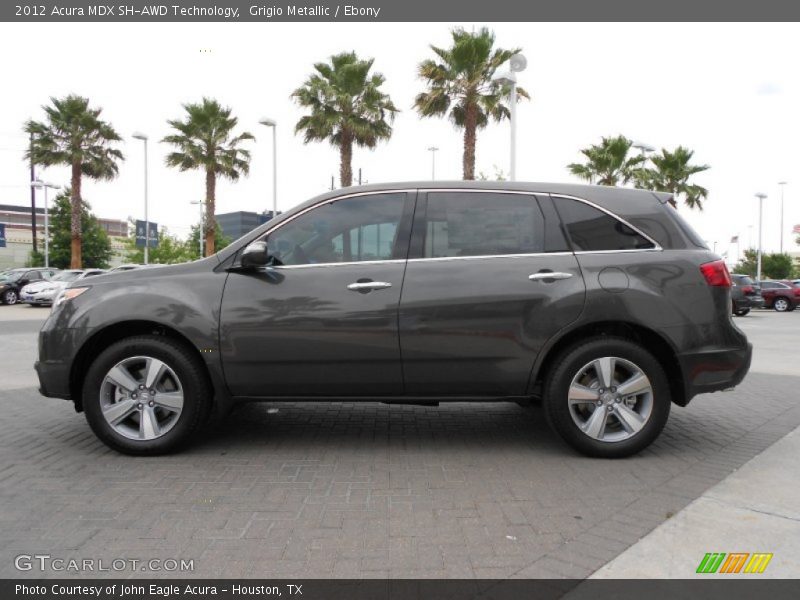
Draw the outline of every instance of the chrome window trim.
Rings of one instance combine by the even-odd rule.
[[[463,260],[499,259],[504,258],[518,259],[523,258],[559,256],[570,256],[574,253],[568,250],[563,252],[545,252],[522,254],[481,255],[467,256],[441,257],[418,258],[408,259],[408,263],[425,262],[439,262]]]
[[[566,198],[584,203],[608,215],[627,226],[653,244],[655,248],[641,249],[590,251],[547,252],[522,254],[482,255],[456,257],[437,257],[408,259],[407,262],[465,260],[538,257],[551,256],[622,253],[643,252],[658,252],[663,250],[659,243],[629,222],[610,211],[586,199],[566,194],[539,191],[466,188],[402,188],[363,192],[356,192],[328,199],[310,206],[267,230],[252,242],[263,240],[275,231],[299,217],[317,208],[338,201],[357,197],[406,193],[456,192],[461,193],[496,193],[532,196],[547,195],[553,198]],[[400,263],[406,262],[405,258],[370,261],[354,261],[330,263],[319,263],[300,265],[284,265],[267,267],[282,270],[337,266],[370,265]]]
[[[327,263],[316,263],[296,265],[268,265],[266,269],[282,270],[301,269],[320,267],[337,267],[344,266],[367,265],[400,264],[406,263],[406,259],[389,259],[385,260],[354,261]]]

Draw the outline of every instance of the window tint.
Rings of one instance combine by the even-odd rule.
[[[554,197],[554,201],[573,244],[575,251],[602,251],[648,249],[654,248],[654,244],[617,219],[585,203],[572,199],[560,197]]]
[[[294,265],[388,260],[393,258],[397,235],[406,197],[405,193],[381,194],[344,199],[320,206],[296,218],[268,235],[267,240],[269,254],[277,265]]]
[[[429,258],[498,255],[534,253],[543,251],[543,217],[534,196],[517,194],[459,192],[431,192],[427,197],[426,227],[423,257]]]

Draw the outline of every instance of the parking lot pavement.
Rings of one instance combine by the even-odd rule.
[[[507,404],[456,404],[433,407],[388,406],[377,403],[256,404],[245,406],[205,432],[197,443],[179,455],[144,459],[120,456],[98,442],[68,402],[40,397],[33,386],[0,392],[0,576],[5,577],[63,576],[63,572],[16,571],[13,562],[16,555],[43,553],[62,558],[127,559],[172,558],[194,560],[193,572],[86,572],[84,576],[435,577],[585,577],[597,570],[753,457],[800,425],[800,405],[796,402],[800,373],[775,355],[774,336],[798,337],[799,316],[762,312],[736,321],[756,344],[754,370],[736,391],[700,396],[684,409],[675,407],[661,438],[638,457],[613,461],[589,459],[575,454],[547,429],[541,411]],[[31,321],[29,331],[9,334],[32,362],[38,325]]]

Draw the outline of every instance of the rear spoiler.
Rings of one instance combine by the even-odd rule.
[[[663,205],[668,203],[674,207],[676,205],[673,194],[668,192],[653,191],[651,192]]]

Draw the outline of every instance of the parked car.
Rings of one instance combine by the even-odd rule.
[[[47,268],[19,268],[10,270],[0,276],[0,303],[11,305],[18,303],[21,288],[32,282],[47,280],[53,277],[58,270]]]
[[[160,454],[182,446],[207,416],[249,400],[339,400],[434,404],[444,401],[526,401],[540,399],[551,427],[576,449],[591,456],[620,457],[638,452],[655,440],[665,424],[672,404],[684,406],[697,394],[732,388],[746,376],[752,347],[729,317],[731,280],[725,265],[669,204],[670,194],[610,187],[469,181],[367,186],[323,194],[271,220],[212,256],[190,263],[108,274],[67,287],[40,331],[37,370],[44,396],[70,399],[102,441],[120,452],[142,455]]]
[[[732,313],[738,316],[744,316],[748,314],[752,308],[760,308],[764,306],[764,300],[761,294],[761,289],[748,275],[731,274],[732,285],[731,289],[732,307]]]
[[[772,308],[779,312],[789,312],[794,311],[800,301],[800,288],[793,285],[791,281],[785,280],[767,280],[760,283],[765,308]]]
[[[21,301],[31,305],[42,306],[52,305],[55,298],[69,283],[107,272],[103,269],[87,269],[85,270],[67,270],[59,272],[51,280],[43,280],[28,284],[21,289],[19,297]]]

